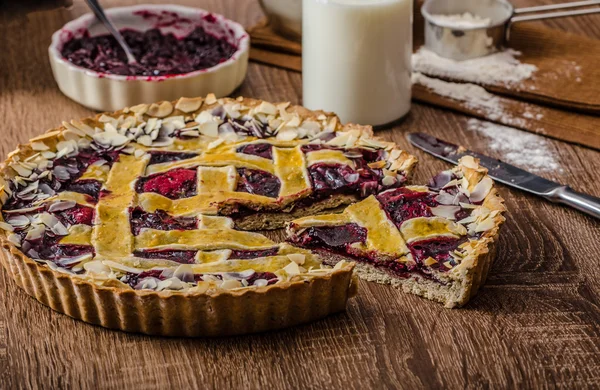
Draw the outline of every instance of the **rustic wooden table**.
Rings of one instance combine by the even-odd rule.
[[[21,291],[3,270],[0,275],[0,388],[213,388],[443,388],[511,388],[600,387],[600,224],[591,218],[504,187],[500,189],[510,211],[499,245],[499,253],[486,286],[465,309],[452,310],[383,285],[361,282],[359,295],[349,303],[347,313],[297,328],[265,334],[208,340],[154,338],[112,331],[82,323],[48,309]],[[0,82],[1,154],[6,155],[16,144],[59,124],[64,119],[89,116],[92,112],[63,96],[56,88],[46,56],[51,33],[86,10],[82,1],[76,1],[73,9],[39,12],[0,28]],[[415,104],[408,120],[394,128],[379,133],[420,157],[416,180],[421,181],[449,165],[410,147],[403,136],[408,132],[418,130],[461,143],[467,147],[500,157],[500,152],[490,147],[489,139],[467,129],[467,117],[430,107]],[[547,152],[553,154],[561,169],[545,170],[542,175],[571,185],[577,189],[600,197],[600,152],[548,139]],[[301,102],[301,75],[256,64],[251,64],[246,82],[236,94],[276,101]],[[256,1],[237,0],[187,1],[180,2],[214,11],[250,26],[263,16]],[[592,16],[547,22],[552,27],[600,38],[600,16]],[[516,5],[552,4],[552,0],[518,0]],[[127,1],[104,0],[106,7]]]

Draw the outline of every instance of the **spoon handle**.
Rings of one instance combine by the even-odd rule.
[[[119,31],[106,16],[102,7],[96,0],[86,0],[86,2],[95,15],[105,26],[109,31],[115,38],[126,54],[129,64],[138,63],[130,48]]]

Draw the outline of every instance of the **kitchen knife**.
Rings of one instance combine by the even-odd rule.
[[[600,219],[600,198],[577,192],[571,188],[543,178],[501,161],[444,141],[423,133],[411,133],[406,136],[413,145],[443,160],[456,164],[461,157],[468,155],[479,159],[481,165],[488,169],[490,177],[499,182],[504,184],[539,196],[552,202],[567,205],[592,216]]]

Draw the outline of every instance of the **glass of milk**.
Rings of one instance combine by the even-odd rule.
[[[310,109],[321,109],[337,113],[342,121],[377,126],[386,125],[403,117],[410,111],[411,89],[412,18],[413,0],[303,0],[303,31],[302,48],[303,70],[303,105]]]

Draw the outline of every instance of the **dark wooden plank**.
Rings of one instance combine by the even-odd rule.
[[[87,325],[51,311],[21,291],[3,270],[0,276],[0,388],[174,388],[178,387],[239,388],[371,388],[592,387],[600,386],[599,364],[600,348],[599,270],[600,228],[598,222],[569,209],[556,206],[505,188],[500,189],[510,211],[499,245],[499,252],[488,282],[479,295],[463,310],[447,310],[439,305],[381,285],[362,282],[360,293],[350,304],[347,312],[309,325],[268,334],[209,340],[164,339],[121,333]],[[86,8],[77,0],[72,10],[42,12],[30,15],[26,23],[0,28],[0,117],[3,121],[1,153],[67,118],[88,116],[91,112],[62,96],[56,88],[45,56],[51,33]],[[399,126],[379,133],[387,139],[394,140],[421,159],[415,179],[419,183],[448,165],[409,146],[403,135],[410,131],[425,131],[489,154],[499,155],[480,134],[467,130],[467,116],[415,104],[409,117]],[[545,176],[569,184],[579,190],[599,196],[600,152],[548,139],[548,149],[555,154],[562,170],[541,173]],[[301,101],[301,75],[256,64],[251,64],[248,79],[237,94],[272,100]],[[179,2],[214,10],[250,26],[263,16],[255,1],[246,0],[186,1]],[[547,22],[553,27],[600,38],[598,16]],[[548,0],[517,0],[518,5],[552,3]],[[118,4],[117,0],[104,0],[104,4]]]

